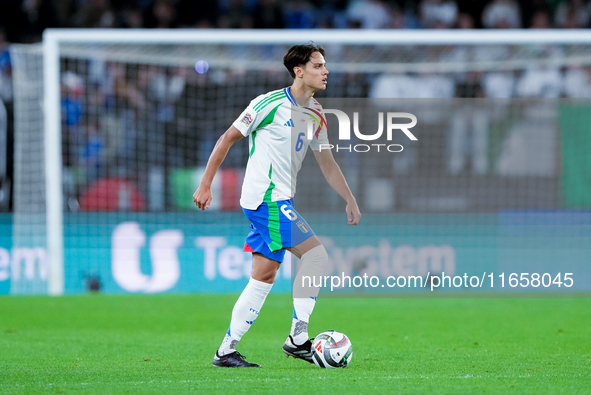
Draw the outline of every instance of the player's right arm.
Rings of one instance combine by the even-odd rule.
[[[211,185],[214,177],[219,167],[225,158],[231,146],[236,142],[245,137],[235,126],[231,126],[218,140],[209,158],[205,171],[198,188],[193,195],[193,200],[199,209],[204,210],[209,208],[212,198]]]

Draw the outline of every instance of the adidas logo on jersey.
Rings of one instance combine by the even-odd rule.
[[[294,127],[294,125],[291,119],[290,119],[283,125],[285,126]]]

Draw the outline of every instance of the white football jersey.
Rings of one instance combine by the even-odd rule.
[[[233,124],[245,137],[249,137],[249,156],[242,188],[240,204],[243,208],[254,210],[263,202],[271,202],[290,199],[294,196],[296,188],[296,177],[309,146],[315,151],[320,150],[320,144],[328,144],[327,125],[320,105],[313,97],[306,107],[299,106],[294,99],[288,87],[259,96],[253,100]]]

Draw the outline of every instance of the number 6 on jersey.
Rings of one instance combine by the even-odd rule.
[[[282,213],[289,219],[293,221],[293,220],[297,219],[297,214],[295,214],[292,210],[287,208],[288,206],[289,205],[285,204],[283,205],[282,205],[280,209],[281,209]]]

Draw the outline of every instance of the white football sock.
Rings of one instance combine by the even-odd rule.
[[[290,334],[295,344],[298,345],[302,344],[309,339],[308,330],[308,326],[309,318],[314,308],[319,290],[317,287],[300,287],[294,286],[294,305],[292,325]],[[323,245],[318,245],[301,256],[302,264],[295,279],[295,282],[301,281],[302,276],[309,276],[312,278],[317,278],[322,276],[328,260],[328,255]]]
[[[309,339],[308,330],[308,326],[309,318],[314,308],[316,302],[316,298],[309,297],[311,298],[294,298],[293,306],[294,306],[292,325],[290,334],[295,345],[300,345],[304,343]]]
[[[273,285],[269,284],[250,278],[249,282],[238,299],[233,309],[230,325],[223,341],[218,351],[219,356],[230,354],[236,350],[236,346],[242,337],[248,330],[257,317],[264,302]]]

